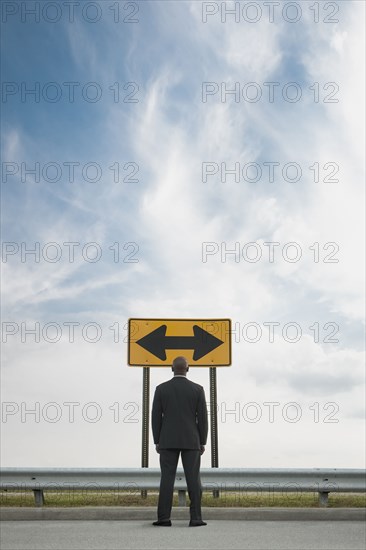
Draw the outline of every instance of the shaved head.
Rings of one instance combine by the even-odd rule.
[[[173,361],[172,369],[174,373],[175,374],[184,375],[188,372],[189,368],[188,362],[186,358],[183,356],[177,356]]]

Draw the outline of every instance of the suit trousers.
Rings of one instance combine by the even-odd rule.
[[[173,497],[174,484],[179,457],[181,455],[190,501],[190,516],[191,520],[201,520],[201,504],[202,490],[200,478],[200,468],[201,454],[199,450],[189,449],[160,449],[160,456],[161,478],[158,506],[158,521],[170,520]]]

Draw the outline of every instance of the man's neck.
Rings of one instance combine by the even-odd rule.
[[[177,377],[182,377],[186,378],[186,375],[184,374],[176,374],[175,373],[174,378]]]

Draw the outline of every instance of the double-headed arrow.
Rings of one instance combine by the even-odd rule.
[[[188,349],[194,349],[193,360],[195,361],[200,359],[224,343],[223,341],[217,338],[197,325],[193,325],[194,336],[166,336],[167,325],[163,325],[135,342],[140,346],[155,356],[162,360],[166,360],[166,349],[177,349],[181,350]]]

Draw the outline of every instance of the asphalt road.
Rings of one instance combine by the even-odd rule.
[[[243,521],[211,520],[206,527],[189,528],[186,520],[176,520],[170,528],[153,527],[150,521],[130,520],[116,521],[1,521],[0,550],[132,550],[136,549],[163,550],[187,549],[202,550],[229,549],[252,550],[365,550],[366,540],[365,522],[360,521]]]

